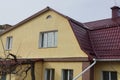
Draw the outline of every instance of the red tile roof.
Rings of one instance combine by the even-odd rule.
[[[102,20],[91,22],[86,23],[84,24],[88,26],[90,30],[89,31],[89,35],[92,47],[94,54],[94,55],[96,58],[105,59],[116,59],[120,58],[120,18],[115,18],[117,19],[112,20],[114,19],[108,19]]]
[[[109,19],[105,19],[91,22],[84,23],[85,25],[89,27],[90,30],[93,30],[106,28],[118,26],[120,25],[120,18],[113,18],[115,19],[110,18]]]
[[[80,22],[73,21],[75,20],[71,20],[68,22],[70,22],[72,29],[75,35],[82,50],[87,53],[90,58],[92,57],[90,56],[94,53],[93,52],[91,44],[89,37],[88,30],[87,32],[88,28],[84,27],[83,26],[85,25],[78,23]]]

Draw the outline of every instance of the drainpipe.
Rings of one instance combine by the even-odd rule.
[[[80,77],[88,70],[96,64],[96,59],[93,59],[94,62],[89,66],[80,73],[75,77],[74,76],[73,80],[76,80]]]
[[[35,80],[35,63],[33,61],[31,64],[31,76],[32,80]]]

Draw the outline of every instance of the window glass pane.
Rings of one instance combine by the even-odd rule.
[[[73,70],[70,70],[69,73],[69,80],[72,80],[73,78]]]
[[[54,69],[46,69],[45,74],[45,80],[54,80]]]
[[[45,80],[50,80],[50,70],[48,69],[46,69],[45,73],[46,77],[45,75]]]
[[[47,70],[47,80],[50,80],[50,70]]]
[[[10,38],[10,42],[9,49],[13,48],[12,47],[12,42],[13,38],[11,36]]]
[[[111,72],[111,80],[117,80],[117,72]]]
[[[48,35],[48,47],[54,47],[54,32],[49,32]]]
[[[47,42],[48,38],[47,37],[47,33],[44,33],[44,35],[43,39],[44,37],[43,41],[44,39],[43,43],[43,47],[47,47]]]
[[[63,79],[61,80],[68,80],[68,70],[63,70],[62,77],[63,75]]]
[[[7,37],[6,42],[6,49],[8,50],[12,48],[12,37]]]
[[[44,76],[45,80],[47,80],[47,70],[45,70],[45,72]]]
[[[57,42],[58,39],[58,32],[55,32],[54,34],[54,38],[55,42],[54,40],[54,46],[58,46],[57,45],[58,40]]]
[[[43,33],[40,33],[39,40],[40,47],[43,47],[44,35]]]
[[[61,80],[72,80],[73,78],[73,70],[68,70],[70,69],[67,70],[66,68],[65,71],[64,69],[62,73],[63,79]]]
[[[10,47],[10,37],[8,37],[7,40],[8,46],[7,44],[7,49],[11,48]]]
[[[51,79],[49,80],[54,80],[54,71],[55,73],[54,69],[51,69]]]
[[[103,71],[103,80],[109,80],[109,72],[107,71]]]

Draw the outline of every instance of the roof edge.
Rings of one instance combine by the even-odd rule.
[[[120,61],[120,59],[96,59],[96,61]]]
[[[76,24],[77,25],[82,27],[83,28],[87,30],[90,30],[89,27],[88,27],[83,23],[77,21],[67,16],[68,21],[70,22],[70,21]]]
[[[22,25],[33,19],[42,14],[48,11],[49,10],[53,11],[60,15],[68,20],[70,20],[76,23],[81,23],[77,21],[71,18],[60,13],[53,9],[48,6],[47,7],[41,10],[29,17],[14,25],[12,26],[14,27],[10,28],[2,33],[1,32],[0,36],[18,27],[21,25]],[[83,24],[81,24],[81,25],[82,25]]]
[[[28,58],[16,59],[19,61],[24,61],[22,62],[26,61],[30,61],[37,62],[41,61],[46,62],[79,62],[86,61],[84,62],[89,61],[90,61],[88,57],[62,57],[60,58]],[[13,59],[13,61],[14,61],[14,60]]]

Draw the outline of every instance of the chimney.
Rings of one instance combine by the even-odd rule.
[[[116,6],[114,6],[110,9],[112,9],[112,18],[116,18],[120,17],[120,7]]]

